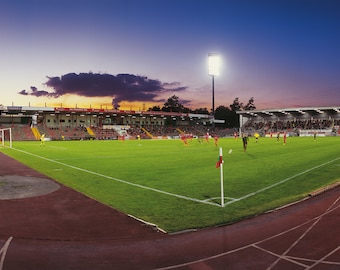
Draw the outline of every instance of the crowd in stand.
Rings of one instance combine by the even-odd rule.
[[[84,127],[50,128],[38,125],[38,128],[41,134],[44,133],[49,138],[58,140],[97,139],[101,140],[132,139],[138,139],[165,138],[170,137],[174,138],[179,137],[184,134],[190,134],[195,137],[203,137],[208,134],[212,137],[216,136],[223,137],[235,136],[238,132],[238,128],[230,129],[200,125],[182,126],[160,126],[154,125],[136,126],[132,126],[126,129],[118,131],[113,129],[107,129],[99,127],[91,127],[94,134],[89,134],[88,130]],[[263,135],[267,133],[278,132],[283,132],[298,133],[299,130],[308,130],[339,129],[340,123],[340,119],[317,119],[313,120],[280,120],[274,121],[270,120],[264,121],[249,121],[242,127],[242,131],[248,133],[259,133]],[[15,140],[30,140],[35,139],[30,129],[27,125],[12,126],[12,130]]]
[[[211,136],[216,135],[219,137],[225,137],[234,133],[236,129],[232,129],[232,130],[224,128],[214,128],[207,126],[198,125],[194,126],[181,126],[177,127],[169,126],[163,126],[148,125],[141,127],[132,127],[127,131],[129,136],[134,137],[138,135],[142,138],[146,139],[161,137],[178,137],[183,134],[192,134],[193,136],[202,137],[206,135],[208,132]]]
[[[184,134],[190,134],[195,137],[203,137],[207,134],[212,136],[225,137],[232,134],[236,131],[223,128],[214,128],[206,126],[182,126],[178,127],[172,126],[166,126],[146,125],[142,127],[138,126],[132,126],[123,130],[118,130],[99,127],[91,127],[92,134],[84,127],[57,127],[53,128],[42,125],[38,125],[35,127],[39,130],[40,134],[45,134],[46,138],[50,138],[53,140],[76,140],[89,139],[106,140],[129,139],[136,139],[169,138],[167,137],[178,138]],[[34,140],[36,139],[33,134],[30,127],[26,125],[11,125],[13,134],[13,140]]]
[[[255,121],[251,121],[247,122],[244,126],[244,132],[250,131],[254,131],[262,133],[274,132],[278,132],[289,131],[296,132],[301,129],[303,130],[328,129],[332,129],[336,126],[340,126],[340,119],[315,119],[313,120],[300,120],[288,121],[290,120],[284,121],[279,120],[277,121],[261,121],[257,122]]]

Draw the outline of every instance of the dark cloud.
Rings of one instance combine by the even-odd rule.
[[[162,83],[161,81],[147,78],[147,77],[130,74],[116,74],[118,75],[91,73],[69,73],[58,77],[47,77],[48,79],[45,85],[54,90],[50,92],[43,90],[37,90],[36,87],[31,87],[30,91],[23,90],[18,94],[25,95],[30,95],[39,97],[44,96],[57,98],[66,94],[72,94],[87,97],[112,97],[115,104],[117,104],[122,101],[163,101],[157,97],[160,95],[169,91],[174,92],[184,91],[187,87],[180,86],[179,82],[167,83]]]
[[[38,90],[36,87],[32,86],[30,87],[31,91],[29,92],[25,90],[20,91],[19,94],[24,95],[31,95],[39,97],[42,96],[48,96],[50,95],[49,92],[48,92],[44,90]]]

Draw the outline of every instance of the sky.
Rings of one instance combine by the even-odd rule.
[[[0,0],[0,104],[7,106],[38,106],[80,108],[99,108],[110,109],[114,106],[128,110],[144,110],[154,106],[162,107],[169,97],[176,95],[184,106],[192,109],[203,108],[212,109],[212,78],[208,73],[208,53],[217,53],[221,59],[220,74],[214,78],[215,107],[222,106],[229,107],[237,96],[245,105],[252,96],[257,110],[317,106],[340,106],[340,1],[334,0],[130,0]]]

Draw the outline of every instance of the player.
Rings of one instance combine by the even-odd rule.
[[[279,142],[280,136],[280,132],[277,132],[277,137],[276,135],[277,142]]]
[[[234,132],[234,139],[237,139],[237,135],[238,137],[237,133],[238,132]]]
[[[40,138],[40,145],[43,146],[45,145],[45,133],[43,133]]]
[[[283,137],[283,144],[286,145],[286,139],[287,135],[286,132],[284,132]]]
[[[208,144],[209,142],[209,135],[208,131],[205,135],[205,139]]]
[[[136,138],[138,142],[138,146],[139,146],[143,145],[141,143],[141,138],[140,134],[137,134]]]
[[[255,133],[254,136],[256,140],[256,143],[258,143],[258,140],[260,136],[258,133]]]
[[[216,148],[218,146],[218,142],[219,138],[216,134],[214,137],[214,141]]]
[[[184,144],[184,145],[188,146],[187,138],[185,134],[181,134],[180,137],[182,141]]]
[[[243,145],[243,149],[245,153],[247,149],[248,139],[249,141],[249,139],[247,135],[245,134],[244,134],[242,139]]]

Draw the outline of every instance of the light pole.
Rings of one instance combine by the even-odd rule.
[[[214,85],[214,79],[216,75],[219,75],[220,58],[218,54],[216,53],[209,53],[208,56],[208,73],[212,78],[212,107],[213,125],[214,128],[215,124],[215,103],[214,90],[215,92]]]

